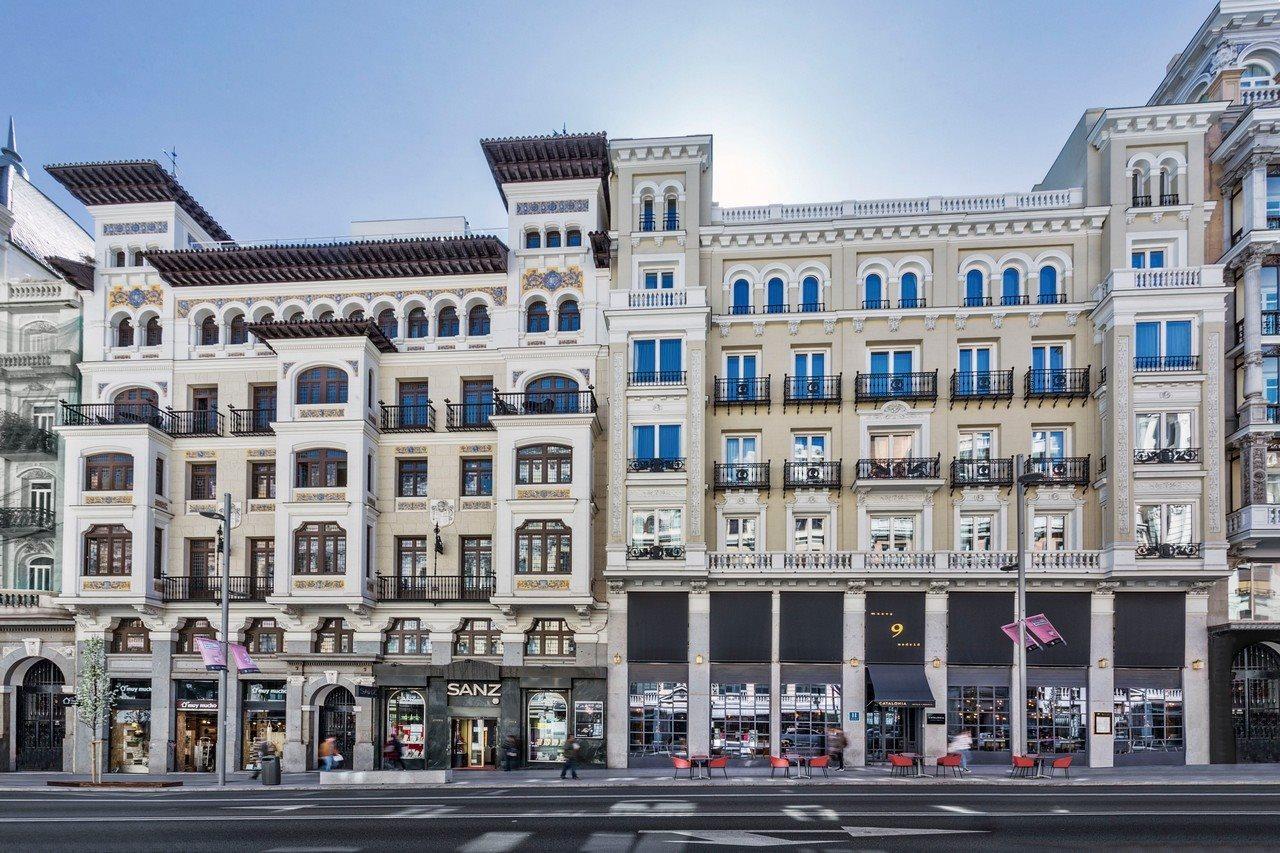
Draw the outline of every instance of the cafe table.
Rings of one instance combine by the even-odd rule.
[[[902,753],[903,756],[912,760],[913,766],[913,775],[916,777],[924,777],[924,763],[925,759],[923,755],[915,753]]]
[[[695,776],[691,774],[691,778],[698,779],[710,779],[708,765],[710,758],[708,755],[690,755],[688,759],[694,770],[699,774]]]
[[[812,778],[809,769],[809,757],[796,753],[790,753],[782,756],[797,766],[798,770],[796,778],[801,779],[807,779]]]

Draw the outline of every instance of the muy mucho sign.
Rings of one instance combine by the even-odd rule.
[[[501,682],[448,682],[446,692],[448,696],[467,696],[491,698],[501,698]]]

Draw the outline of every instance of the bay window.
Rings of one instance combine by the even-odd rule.
[[[1191,444],[1192,412],[1149,412],[1136,415],[1135,448],[1135,463],[1196,461],[1198,454],[1194,453]]]
[[[343,574],[346,569],[346,533],[336,522],[312,522],[303,524],[295,531],[294,570],[295,574]]]

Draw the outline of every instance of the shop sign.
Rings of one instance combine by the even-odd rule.
[[[248,682],[245,698],[247,702],[284,704],[286,700],[286,694],[284,685],[258,682]]]
[[[116,681],[113,685],[117,692],[117,705],[136,705],[150,707],[152,690],[150,681]]]
[[[358,684],[356,687],[356,698],[377,698],[378,692],[376,685],[368,685]]]
[[[926,713],[926,724],[931,725],[946,725],[947,721],[945,713]]]
[[[574,736],[578,738],[603,739],[604,735],[604,703],[600,701],[574,701]]]
[[[59,696],[61,707],[74,707],[78,705],[78,697],[74,694],[63,694]]]
[[[851,711],[847,713],[850,722],[858,722],[860,719],[860,711]]]
[[[210,712],[217,711],[218,707],[217,701],[185,699],[179,699],[176,703],[176,710],[181,711],[187,711]]]
[[[497,699],[501,697],[501,682],[448,682],[446,689],[446,695],[452,697],[480,697]]]

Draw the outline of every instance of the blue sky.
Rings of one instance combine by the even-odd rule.
[[[351,219],[464,214],[476,228],[506,221],[477,143],[481,137],[541,133],[556,129],[607,130],[611,137],[714,133],[715,198],[724,205],[1023,190],[1041,177],[1086,107],[1142,105],[1212,6],[1208,0],[1059,0],[738,3],[392,2],[113,3],[0,0],[0,21],[9,30],[0,113],[17,117],[20,150],[38,184],[71,211],[83,212],[40,168],[50,162],[156,157],[176,144],[181,181],[231,233],[243,239],[343,235]]]

